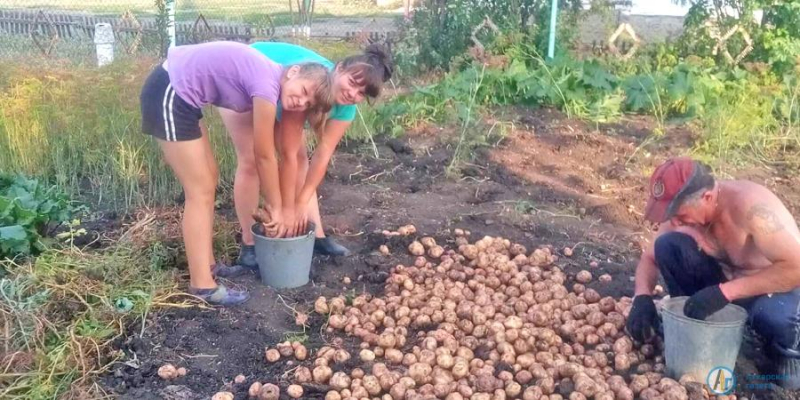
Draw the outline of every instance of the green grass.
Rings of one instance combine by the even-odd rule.
[[[99,398],[99,393],[90,380],[118,357],[109,351],[110,342],[123,333],[128,323],[143,319],[153,307],[168,305],[175,284],[170,272],[164,268],[168,260],[167,254],[159,250],[159,242],[141,247],[125,240],[99,252],[83,252],[77,249],[49,250],[32,262],[18,265],[7,261],[0,262],[0,270],[5,274],[0,281],[0,314],[5,324],[7,336],[0,335],[0,341],[6,350],[0,364],[0,398],[12,400],[41,400],[59,398],[63,395],[72,398]]]

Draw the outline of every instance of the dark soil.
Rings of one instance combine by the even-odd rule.
[[[292,310],[311,311],[316,297],[366,293],[380,294],[391,266],[412,261],[405,249],[415,236],[385,239],[380,231],[414,223],[420,236],[435,236],[438,242],[452,245],[450,230],[457,227],[470,230],[474,241],[486,235],[505,237],[530,249],[549,244],[560,254],[566,246],[574,248],[573,257],[561,257],[557,264],[571,274],[589,268],[595,277],[608,272],[614,279],[610,282],[589,284],[604,295],[629,296],[633,294],[633,272],[640,253],[640,243],[650,235],[651,227],[642,218],[647,177],[657,164],[672,154],[684,154],[693,139],[684,127],[670,127],[663,141],[639,147],[651,132],[652,123],[648,119],[635,118],[599,128],[566,118],[552,110],[515,110],[502,118],[513,120],[516,128],[499,146],[478,151],[474,160],[462,169],[462,178],[447,178],[444,173],[453,152],[453,138],[436,128],[399,139],[378,139],[379,160],[359,144],[345,144],[332,162],[320,193],[326,232],[353,250],[353,255],[345,258],[315,257],[310,284],[298,289],[277,291],[261,285],[252,274],[233,281],[250,289],[254,298],[241,307],[228,309],[162,309],[148,318],[144,335],[140,337],[141,322],[130,327],[130,335],[115,344],[126,353],[126,362],[119,362],[101,381],[122,399],[206,399],[221,389],[235,392],[237,400],[247,398],[246,390],[254,380],[285,384],[295,365],[283,360],[271,365],[265,361],[263,348],[277,344],[288,336],[302,334],[303,328],[296,325]],[[800,206],[797,177],[762,169],[743,172],[743,176],[764,184],[779,193],[793,212]],[[765,362],[756,343],[747,343],[736,372],[752,373]],[[334,338],[322,331],[323,318],[312,312],[307,334],[309,350],[314,350]],[[162,381],[155,373],[159,366],[167,362],[188,368],[188,375],[171,382]],[[750,393],[750,398],[798,398],[794,393]],[[321,388],[307,387],[305,398],[324,398]],[[393,254],[387,257],[376,253],[379,246],[387,243]],[[238,386],[231,382],[237,374],[245,374],[248,382]],[[349,285],[342,284],[344,276],[352,279]],[[347,343],[354,351],[357,344]]]

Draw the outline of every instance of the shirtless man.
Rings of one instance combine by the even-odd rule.
[[[650,195],[644,215],[650,221],[661,224],[651,244],[644,251],[635,273],[635,295],[627,326],[629,334],[636,340],[645,341],[654,334],[658,321],[652,293],[660,272],[672,297],[689,296],[683,311],[688,317],[703,320],[732,301],[748,310],[748,323],[766,342],[776,371],[782,378],[778,383],[789,389],[800,389],[800,232],[793,217],[776,195],[761,185],[747,181],[716,181],[705,165],[687,158],[676,158],[667,161],[656,169],[650,180]]]

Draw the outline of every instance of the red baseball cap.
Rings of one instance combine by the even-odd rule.
[[[653,222],[660,223],[665,221],[672,217],[688,195],[695,193],[701,189],[713,186],[714,180],[709,168],[705,165],[690,158],[685,157],[671,158],[657,167],[650,179],[649,190],[650,194],[645,211],[645,218]]]

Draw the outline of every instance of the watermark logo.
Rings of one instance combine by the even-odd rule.
[[[709,373],[706,379],[706,385],[714,395],[725,395],[731,393],[735,387],[736,379],[731,369],[724,367],[714,367]]]

